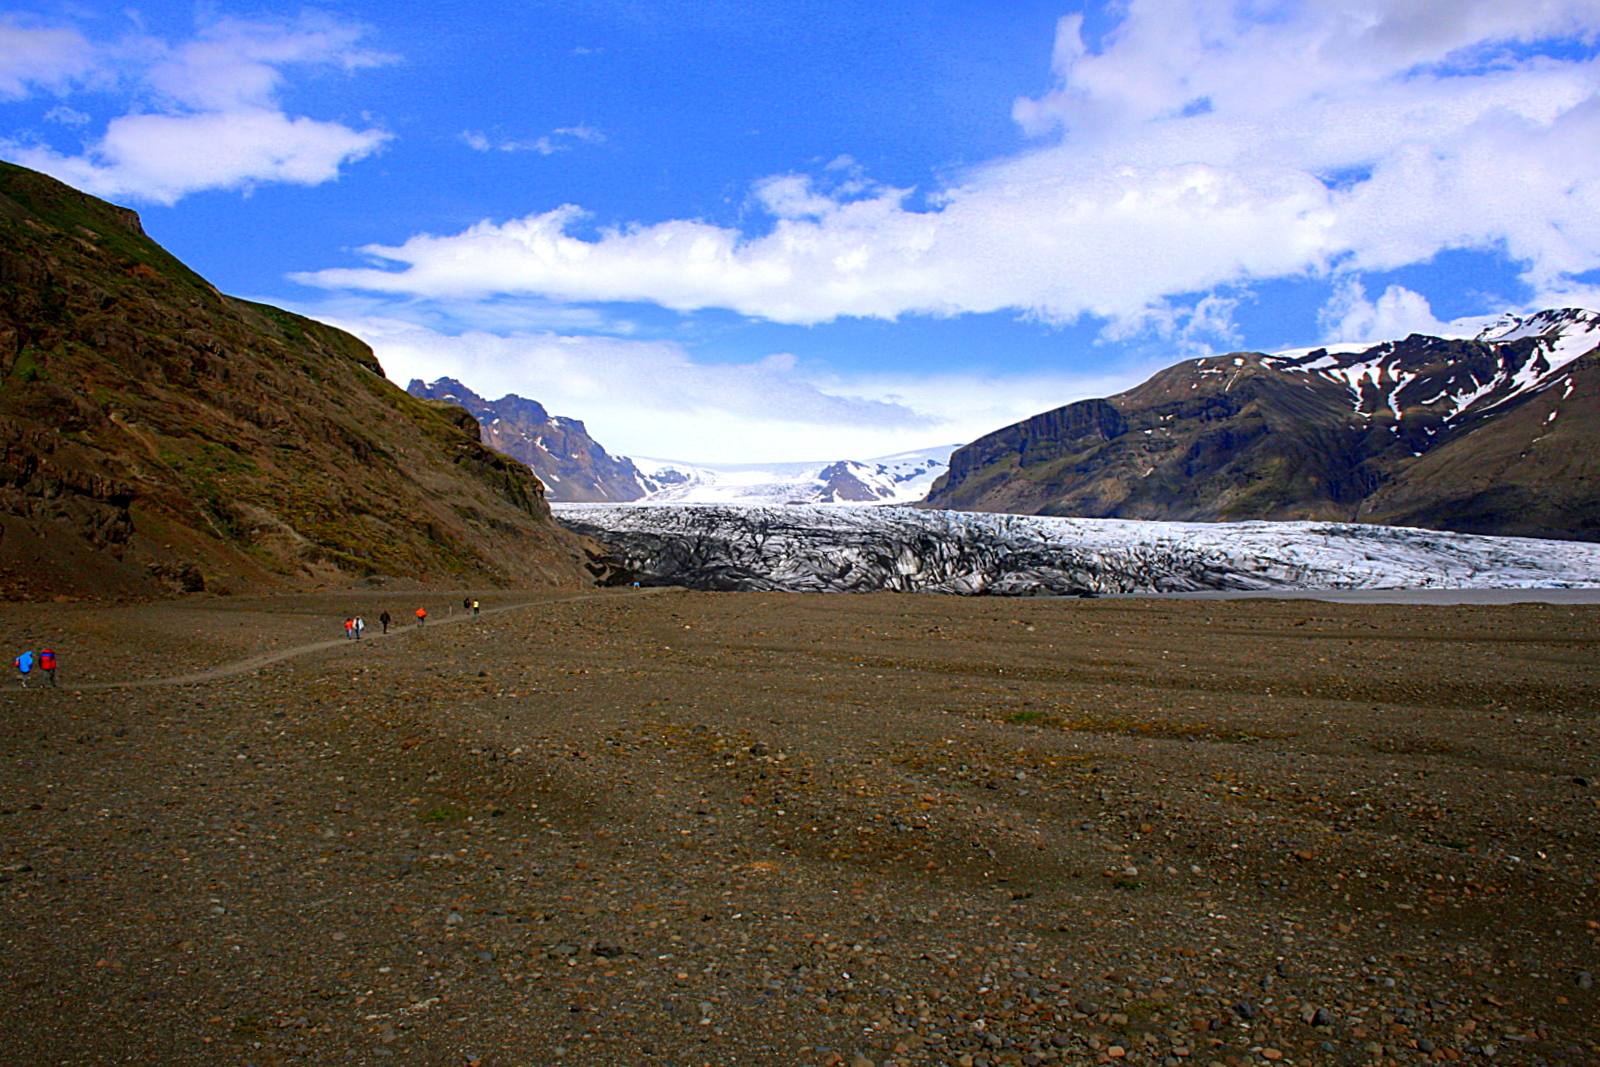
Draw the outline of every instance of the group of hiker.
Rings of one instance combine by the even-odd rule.
[[[56,654],[48,647],[36,654],[30,650],[23,651],[14,661],[23,688],[27,689],[36,669],[44,676],[41,684],[56,687]],[[344,626],[347,640],[360,641],[367,626],[363,616],[355,615],[345,619]],[[386,634],[394,620],[389,611],[384,609],[377,618],[383,633]],[[477,616],[480,612],[479,601],[470,597],[463,600],[463,611]],[[416,625],[420,627],[426,623],[429,614],[424,607],[418,607],[415,612]]]
[[[56,655],[51,649],[45,648],[36,655],[32,650],[23,651],[15,660],[14,664],[19,672],[22,687],[27,688],[35,667],[44,675],[45,683],[50,687],[56,687]]]
[[[367,626],[362,616],[355,615],[346,619],[344,623],[347,639],[359,641]],[[476,615],[480,614],[481,608],[478,600],[469,597],[462,600],[463,611]],[[382,633],[386,634],[394,620],[388,610],[383,610],[378,617]],[[426,608],[418,607],[414,613],[417,627],[423,626],[429,617]]]

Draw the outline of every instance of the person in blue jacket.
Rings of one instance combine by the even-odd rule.
[[[30,651],[24,651],[13,661],[19,672],[22,687],[26,689],[34,663],[34,653]]]

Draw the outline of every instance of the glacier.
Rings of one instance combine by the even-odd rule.
[[[1275,590],[1600,588],[1600,548],[1598,544],[1473,535],[1411,528],[1327,522],[1186,523],[972,513],[879,506],[594,505],[557,503],[552,509],[560,523],[607,546],[593,567],[610,584],[676,585],[705,590],[824,592],[929,592],[971,595],[1091,595],[1218,590]]]
[[[681,504],[793,505],[804,504],[841,504],[904,505],[923,500],[935,480],[948,468],[949,455],[960,446],[952,444],[904,452],[863,461],[847,460],[781,463],[707,464],[639,456],[631,457],[646,495],[637,505]]]

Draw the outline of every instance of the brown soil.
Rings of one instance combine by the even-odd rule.
[[[23,605],[0,611],[8,648],[52,643],[62,659],[61,690],[0,693],[1,1055],[14,1064],[932,1064],[1595,1063],[1598,1059],[1600,749],[1596,607],[1338,605],[1300,601],[1012,600],[664,593],[542,603],[299,656],[214,684],[90,690],[89,684],[164,676],[334,636],[349,610],[376,619],[379,599],[202,600],[129,609]]]

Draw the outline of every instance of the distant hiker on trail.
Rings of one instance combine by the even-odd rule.
[[[472,602],[470,598],[464,598],[462,603],[463,611],[465,612],[470,610],[472,606]]]
[[[480,613],[480,606],[478,600],[475,599],[471,601],[471,613],[476,616]]]
[[[362,634],[366,627],[363,617],[359,616],[354,617],[352,628],[354,639],[359,642]]]
[[[392,620],[390,613],[385,609],[379,616],[379,621],[382,627],[382,631],[385,635]]]
[[[40,651],[39,665],[48,680],[48,684],[52,688],[56,687],[56,661],[54,652],[47,648]]]
[[[22,687],[27,689],[29,676],[33,668],[34,662],[34,653],[30,651],[23,651],[14,661],[15,665],[19,672]]]
[[[426,622],[427,614],[425,608],[420,607],[416,610],[415,614],[418,626],[422,626]]]
[[[354,639],[354,618],[347,618],[344,623],[344,628],[346,633],[347,639]]]

